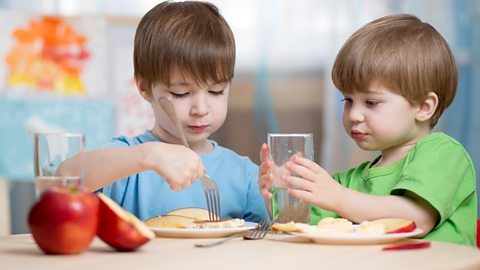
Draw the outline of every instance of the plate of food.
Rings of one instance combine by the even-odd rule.
[[[295,223],[273,224],[272,229],[277,232],[284,232],[295,236],[309,239],[316,243],[323,244],[346,245],[366,245],[385,244],[395,242],[407,238],[415,237],[421,235],[423,231],[419,228],[417,228],[414,222],[410,220],[395,218],[389,218],[363,222],[357,225],[345,219],[337,218],[324,218],[316,226],[302,223]]]
[[[219,221],[208,221],[208,212],[206,209],[198,208],[182,208],[170,212],[164,215],[153,217],[146,220],[144,222],[157,236],[164,237],[189,238],[216,238],[225,237],[237,233],[254,229],[257,223],[250,222],[246,222],[242,219],[222,219]]]

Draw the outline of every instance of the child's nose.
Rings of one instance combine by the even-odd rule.
[[[198,115],[202,116],[208,114],[209,112],[209,108],[208,103],[205,97],[199,96],[194,101],[192,105],[191,111],[192,115]]]
[[[360,122],[364,121],[365,118],[363,113],[361,109],[357,106],[353,106],[348,110],[347,114],[348,120],[352,122]]]

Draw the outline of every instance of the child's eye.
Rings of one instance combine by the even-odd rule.
[[[345,103],[347,105],[348,104],[352,104],[353,102],[353,100],[352,99],[348,97],[344,97],[341,101]]]
[[[176,98],[180,98],[184,97],[188,95],[188,92],[182,93],[180,93],[170,92],[171,95]]]
[[[225,90],[226,89],[224,89],[217,91],[212,91],[214,90],[209,91],[209,93],[215,96],[223,95]]]
[[[378,105],[379,102],[375,100],[366,100],[365,102],[367,106],[372,107]]]

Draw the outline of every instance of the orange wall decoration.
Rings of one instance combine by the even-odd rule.
[[[86,61],[90,58],[90,54],[87,50],[85,46],[87,39],[84,35],[77,33],[73,27],[65,20],[59,17],[45,16],[37,20],[30,20],[28,26],[24,28],[20,27],[13,30],[12,35],[14,41],[13,46],[5,58],[7,66],[7,84],[12,87],[19,86],[27,87],[37,91],[50,91],[65,94],[86,94],[85,86],[81,79],[82,67]]]

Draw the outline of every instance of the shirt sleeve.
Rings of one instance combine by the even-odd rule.
[[[120,205],[123,205],[123,203],[130,177],[125,178],[121,179],[99,189],[94,192],[100,192],[111,198],[113,200]],[[109,142],[101,147],[105,149],[107,148],[111,148],[126,147],[130,145],[126,137],[121,136],[114,138]]]
[[[391,194],[396,195],[400,195],[406,190],[414,193],[425,200],[436,209],[439,214],[440,218],[439,224],[446,220],[462,203],[471,193],[475,191],[474,186],[475,186],[471,160],[462,146],[458,143],[452,141],[440,140],[433,140],[419,145],[413,150],[415,151],[406,162],[401,178],[397,185],[392,189]]]

